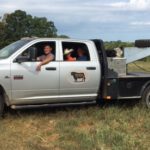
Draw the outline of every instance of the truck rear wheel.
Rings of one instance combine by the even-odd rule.
[[[0,119],[3,115],[4,111],[4,100],[2,95],[0,95]]]
[[[145,107],[150,108],[150,86],[147,88],[146,89],[143,94],[142,101],[143,106],[147,106]]]

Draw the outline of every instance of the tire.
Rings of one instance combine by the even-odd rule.
[[[4,111],[4,100],[2,95],[0,95],[0,118],[3,117]]]
[[[150,39],[146,40],[136,40],[135,43],[135,47],[142,48],[150,47]]]
[[[150,109],[150,86],[147,88],[146,89],[143,94],[142,101],[142,105],[145,106]]]

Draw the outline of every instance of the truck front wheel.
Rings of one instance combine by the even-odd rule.
[[[147,88],[146,89],[143,94],[142,100],[142,104],[147,107],[150,108],[150,86]]]
[[[2,95],[0,95],[0,119],[3,115],[4,111],[4,99]]]

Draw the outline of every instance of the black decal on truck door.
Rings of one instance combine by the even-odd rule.
[[[85,82],[85,80],[86,78],[84,73],[71,72],[71,74],[73,77],[75,82]]]

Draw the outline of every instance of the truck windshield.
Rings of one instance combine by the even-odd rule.
[[[18,41],[13,43],[5,47],[0,50],[0,59],[4,59],[9,57],[10,56],[19,49],[26,44],[32,40],[20,40]]]

